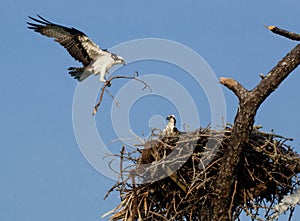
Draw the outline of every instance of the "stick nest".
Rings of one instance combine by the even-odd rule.
[[[201,220],[202,215],[209,213],[210,208],[206,208],[205,203],[210,197],[218,180],[219,166],[223,159],[223,154],[229,147],[228,145],[231,133],[231,126],[219,131],[206,128],[201,128],[192,132],[178,133],[167,136],[161,133],[157,135],[153,134],[143,145],[142,149],[129,150],[124,145],[118,157],[121,159],[119,181],[109,190],[107,195],[112,191],[119,191],[121,200],[118,206],[104,215],[110,215],[110,220],[192,220]],[[236,177],[232,178],[232,196],[230,200],[232,208],[232,219],[237,220],[243,211],[254,220],[265,220],[272,215],[274,206],[286,195],[292,193],[298,185],[297,176],[299,164],[299,155],[292,150],[285,142],[290,139],[271,133],[265,133],[254,127],[252,133],[241,157]],[[265,218],[258,218],[263,214]],[[129,166],[125,167],[126,162]]]

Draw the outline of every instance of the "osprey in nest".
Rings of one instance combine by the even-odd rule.
[[[164,130],[163,129],[163,134],[167,136],[173,135],[177,135],[181,133],[177,128],[176,125],[176,119],[174,115],[169,114],[166,119],[167,120],[167,124]]]
[[[125,65],[125,61],[122,57],[112,53],[107,50],[101,48],[90,39],[82,32],[74,28],[70,28],[55,24],[49,21],[38,15],[39,19],[34,18],[29,16],[30,19],[36,22],[36,23],[27,22],[28,28],[48,37],[53,38],[66,49],[73,58],[83,64],[83,67],[71,67],[67,70],[71,71],[68,73],[80,82],[82,81],[91,75],[100,75],[100,82],[106,82],[105,76],[113,65],[120,64]]]

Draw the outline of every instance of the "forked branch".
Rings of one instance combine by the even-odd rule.
[[[215,191],[212,196],[209,207],[213,208],[212,215],[213,220],[224,220],[229,221],[232,215],[230,199],[234,193],[234,185],[237,174],[237,168],[238,168],[242,153],[248,141],[253,128],[254,120],[257,111],[260,106],[269,95],[278,88],[281,83],[300,63],[300,45],[298,45],[288,53],[259,83],[253,90],[249,91],[247,90],[235,80],[227,78],[221,78],[219,82],[235,93],[239,99],[239,108],[235,118],[234,124],[230,138],[229,146],[224,153],[224,157],[218,173],[218,181],[215,185]],[[274,26],[269,26],[268,29],[274,33],[295,40],[300,40],[300,35],[298,34],[281,29]]]

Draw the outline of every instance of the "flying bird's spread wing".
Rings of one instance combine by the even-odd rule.
[[[111,53],[107,50],[103,50],[97,45],[93,42],[82,32],[74,28],[70,28],[55,24],[49,21],[38,15],[38,19],[28,16],[33,22],[27,22],[28,28],[48,37],[53,38],[59,43],[66,48],[70,55],[83,64],[83,67],[69,67],[69,74],[80,82],[82,81],[91,75],[100,75],[100,82],[106,82],[105,77],[109,70],[112,66],[117,64],[121,64],[125,65],[125,60],[121,56]]]
[[[27,27],[37,32],[48,37],[53,38],[59,43],[67,49],[71,56],[75,58],[75,60],[80,61],[86,68],[92,61],[96,60],[99,55],[100,55],[106,52],[101,49],[84,34],[84,33],[74,28],[70,28],[55,24],[50,22],[42,17],[38,15],[39,19],[34,18],[29,16],[29,18],[38,23],[33,23],[27,22],[27,24],[31,26]]]

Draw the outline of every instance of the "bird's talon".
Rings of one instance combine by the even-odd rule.
[[[109,87],[111,86],[111,82],[110,81],[106,81],[105,84],[108,88]]]

